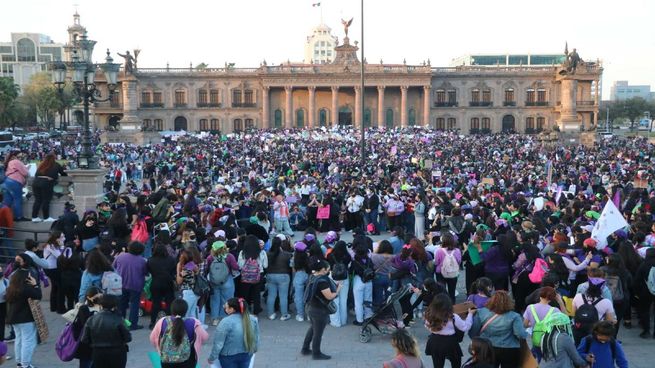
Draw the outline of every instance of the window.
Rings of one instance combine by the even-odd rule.
[[[489,130],[491,129],[490,122],[490,118],[486,117],[484,117],[483,119],[482,117],[482,122],[481,129],[485,130]]]
[[[141,100],[142,104],[151,104],[152,102],[152,94],[149,92],[142,92],[141,95]]]
[[[211,89],[213,90],[210,90],[210,104],[216,106],[219,104],[219,91],[215,89]]]
[[[322,126],[327,126],[328,124],[328,112],[325,108],[319,110],[319,125]]]
[[[526,133],[531,133],[534,131],[535,127],[535,121],[534,117],[527,117],[526,120]]]
[[[34,42],[32,40],[25,38],[21,38],[17,43],[17,60],[27,62],[36,62],[36,50]]]
[[[447,126],[448,130],[455,130],[456,128],[456,118],[448,118],[447,122],[448,122]]]
[[[142,126],[142,130],[151,130],[152,128],[152,121],[149,119],[143,119]]]
[[[480,101],[480,90],[478,89],[473,89],[471,92],[471,102],[475,103],[479,103]]]
[[[476,131],[480,129],[480,119],[478,118],[471,118],[471,127],[470,127],[472,131]]]
[[[210,130],[214,131],[218,131],[220,130],[220,126],[219,121],[218,119],[211,119],[210,122]]]
[[[199,130],[202,131],[207,131],[209,130],[208,121],[207,119],[200,119],[199,124]]]
[[[153,103],[156,104],[163,104],[162,97],[162,92],[153,92]]]
[[[154,129],[158,131],[162,131],[163,129],[163,120],[161,119],[154,119]]]
[[[436,130],[445,130],[445,119],[443,118],[437,118],[436,121]]]
[[[437,105],[440,105],[445,104],[446,100],[446,91],[442,89],[438,89],[440,90],[436,90],[435,94],[435,98]]]
[[[253,91],[251,90],[245,90],[244,93],[244,102],[247,106],[251,106],[254,105]]]
[[[506,88],[504,94],[504,106],[515,106],[515,102],[514,97],[515,99],[514,93],[514,89],[512,88]]]
[[[410,109],[408,113],[408,125],[411,126],[415,126],[416,124],[416,113],[415,109],[411,108]]]
[[[234,119],[233,124],[233,131],[236,132],[241,132],[243,129],[243,123],[242,119]]]
[[[535,100],[535,90],[531,88],[529,88],[526,92],[526,100],[527,104],[534,104]]]
[[[448,99],[448,104],[452,106],[456,106],[457,102],[456,90],[449,90],[447,91]]]
[[[544,131],[543,130],[545,126],[545,117],[537,117],[536,122],[536,127],[538,132]]]
[[[208,95],[207,90],[199,90],[198,93],[198,104],[206,105],[208,102]]]
[[[280,109],[276,109],[274,113],[274,127],[277,128],[281,128],[282,126],[282,112]]]
[[[254,120],[249,118],[248,118],[246,119],[245,120],[245,128],[248,129],[253,129],[255,128],[254,124]]]
[[[303,128],[304,126],[304,115],[305,117],[304,111],[303,109],[300,109],[296,110],[296,127],[299,128]]]
[[[482,101],[486,103],[492,102],[491,101],[491,91],[489,90],[483,90],[482,93]]]
[[[178,106],[182,106],[186,105],[186,100],[185,91],[183,90],[176,90],[175,93],[175,105]]]
[[[120,95],[119,93],[115,93],[111,95],[110,106],[113,107],[120,107]]]
[[[537,90],[537,102],[542,103],[546,102],[546,90],[542,88],[538,89]]]
[[[233,104],[241,104],[242,102],[242,94],[241,90],[235,89],[232,93],[232,100]]]

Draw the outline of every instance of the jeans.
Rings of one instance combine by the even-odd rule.
[[[191,290],[187,289],[182,291],[182,299],[187,302],[188,308],[187,313],[185,317],[188,318],[193,318],[198,319],[198,312],[197,308],[198,296]]]
[[[294,291],[294,302],[297,316],[304,317],[305,313],[304,300],[303,301],[304,292],[308,279],[308,274],[304,271],[296,271],[294,275],[293,283]]]
[[[288,297],[290,280],[290,276],[288,274],[272,273],[266,276],[267,283],[265,284],[268,291],[266,304],[268,316],[275,314],[275,299],[279,294],[280,306],[280,311],[282,315],[288,315]]]
[[[241,354],[229,355],[220,355],[218,359],[222,368],[249,368],[250,362],[252,355],[248,353],[239,353]]]
[[[335,327],[339,327],[343,326],[347,324],[347,320],[348,314],[347,306],[349,287],[349,280],[348,279],[340,281],[343,285],[337,296],[334,300],[335,304],[337,305],[337,309],[336,313],[330,315],[330,324]]]
[[[4,204],[12,209],[14,218],[18,219],[23,217],[22,200],[22,190],[24,185],[10,178],[6,178],[4,184]]]
[[[283,235],[293,236],[294,234],[290,226],[288,218],[283,218],[279,219],[275,219],[274,221],[275,227],[275,232],[279,234],[285,234]]]
[[[306,334],[303,344],[303,349],[305,350],[309,349],[311,344],[312,353],[315,355],[321,354],[321,344],[323,333],[328,322],[329,318],[328,312],[323,309],[309,307],[308,314],[311,324]]]
[[[138,314],[140,301],[141,291],[130,290],[126,289],[122,289],[122,293],[120,303],[120,307],[119,309],[123,317],[125,318],[128,307],[130,311],[128,319],[133,327],[138,325]]]
[[[24,368],[31,364],[32,356],[37,345],[37,333],[36,324],[33,322],[14,324],[13,326],[16,335],[15,342],[15,359],[17,364],[20,363]]]
[[[43,214],[43,218],[49,218],[50,216],[49,209],[50,211],[50,202],[53,196],[54,180],[50,180],[36,177],[33,182],[32,188],[35,199],[33,206],[32,213],[32,218],[37,218],[40,210]]]
[[[213,285],[213,288],[210,301],[211,311],[211,319],[223,318],[227,316],[223,308],[223,306],[230,298],[234,297],[235,289],[234,279],[232,277],[228,277],[228,279],[221,285]]]
[[[373,304],[374,308],[377,309],[381,307],[385,303],[388,296],[388,289],[390,285],[390,281],[388,276],[377,274],[373,281],[373,292],[372,296]]]
[[[368,318],[372,316],[371,303],[372,305],[372,282],[368,282],[364,283],[358,275],[355,275],[353,285],[353,294],[355,305],[355,310],[356,318],[357,322],[363,322],[365,318]]]

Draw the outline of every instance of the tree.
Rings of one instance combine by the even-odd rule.
[[[62,107],[63,103],[61,96],[51,81],[50,73],[42,72],[33,75],[28,85],[24,89],[24,102],[33,112],[36,117],[37,123],[43,123],[47,127],[53,126],[57,114]]]
[[[7,77],[0,77],[0,127],[4,128],[14,124],[19,114],[19,109],[16,102],[20,91],[18,85],[14,83],[13,78]]]
[[[203,62],[195,66],[195,69],[200,71],[201,70],[206,70],[204,69],[208,68],[208,64],[207,64]]]
[[[609,107],[609,118],[611,121],[615,121],[623,119],[628,119],[631,123],[631,128],[634,127],[634,123],[643,117],[645,111],[650,111],[652,115],[655,111],[655,103],[647,101],[639,97],[636,97],[626,100],[613,101],[604,107],[600,109],[600,120],[606,120],[606,107]]]

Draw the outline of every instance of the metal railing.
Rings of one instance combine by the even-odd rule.
[[[199,108],[214,107],[221,107],[221,103],[197,103],[197,107]]]
[[[504,101],[503,104],[503,106],[516,106],[516,102],[514,101]]]
[[[435,102],[434,105],[434,107],[457,107],[458,105],[458,103],[456,102]]]
[[[493,102],[491,101],[470,101],[469,104],[470,107],[489,107],[493,106]]]
[[[232,107],[237,108],[237,107],[248,108],[256,107],[256,104],[254,103],[241,103],[233,102],[232,105]]]
[[[548,101],[526,101],[525,104],[525,106],[548,106]]]
[[[162,103],[141,103],[140,106],[142,108],[163,108],[164,106],[164,104]]]
[[[6,264],[10,262],[19,254],[25,250],[24,243],[26,239],[32,239],[37,242],[41,242],[46,241],[50,231],[48,230],[42,230],[38,231],[12,228],[0,227],[0,264]],[[17,233],[23,234],[24,236],[17,237]],[[40,234],[44,234],[44,236],[39,236]],[[8,236],[11,232],[12,236]]]

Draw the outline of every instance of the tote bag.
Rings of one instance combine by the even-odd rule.
[[[317,219],[322,220],[331,218],[330,217],[330,206],[329,205],[322,207],[318,208],[317,213]]]
[[[40,300],[28,299],[29,306],[36,324],[37,330],[38,335],[41,342],[45,342],[47,340],[49,333],[48,327],[44,317],[43,312],[40,305]]]

